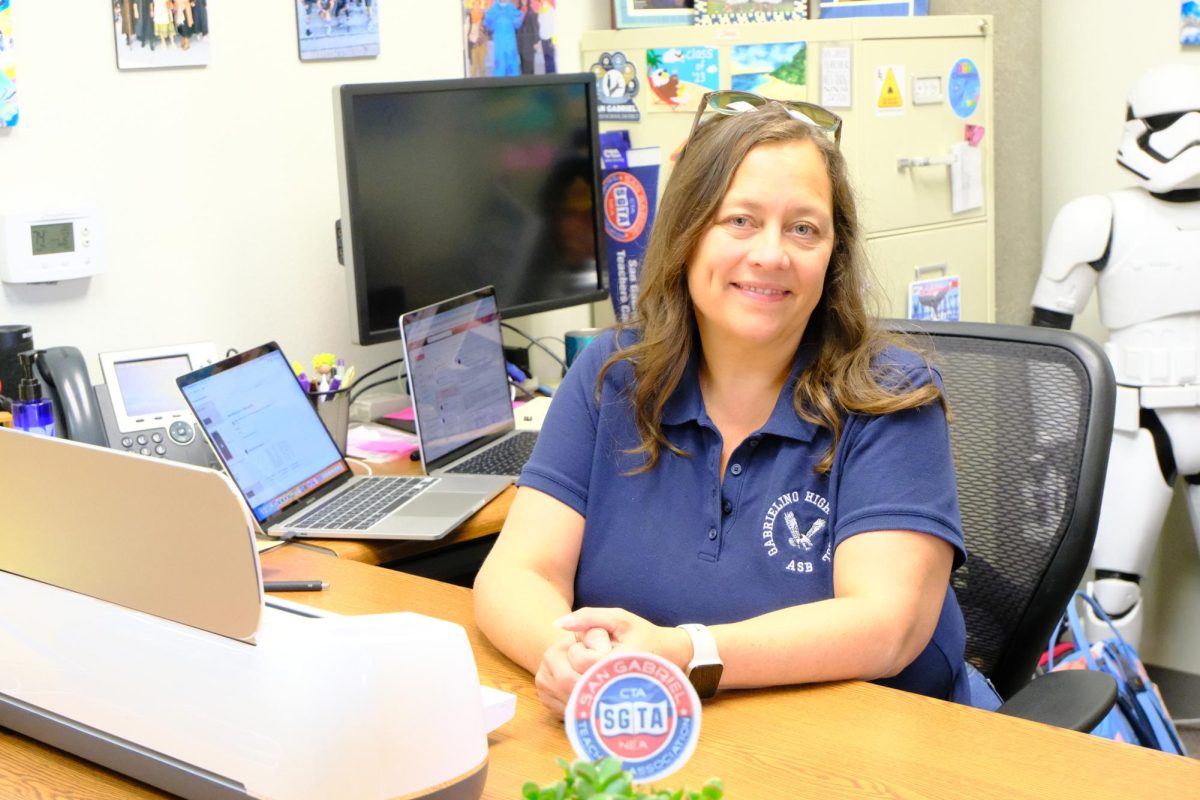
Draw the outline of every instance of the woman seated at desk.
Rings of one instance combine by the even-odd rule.
[[[636,320],[585,349],[557,392],[501,534],[474,583],[477,623],[499,649],[533,674],[540,697],[559,714],[580,674],[612,648],[655,652],[685,669],[696,662],[723,661],[722,689],[863,678],[939,698],[969,700],[963,618],[948,579],[965,555],[940,377],[915,350],[878,329],[864,306],[866,280],[857,213],[839,145],[840,119],[818,106],[770,101],[735,91],[706,94],[688,143],[668,183],[646,255]]]

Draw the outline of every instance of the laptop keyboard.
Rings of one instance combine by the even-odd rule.
[[[331,500],[290,522],[287,526],[291,528],[342,530],[365,530],[418,494],[437,482],[437,478],[396,476],[379,476],[358,482]]]
[[[453,473],[492,475],[517,475],[530,456],[538,436],[536,431],[524,431],[515,434],[491,446],[482,452],[446,471]]]

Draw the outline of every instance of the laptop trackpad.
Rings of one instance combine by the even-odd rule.
[[[402,507],[402,513],[406,516],[414,515],[444,517],[444,516],[455,517],[462,516],[464,512],[464,502],[462,494],[447,494],[431,490],[423,493],[414,498]]]

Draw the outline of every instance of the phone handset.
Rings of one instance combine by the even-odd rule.
[[[56,429],[61,437],[101,446],[108,446],[108,441],[97,401],[82,354],[76,347],[63,346],[48,348],[38,351],[35,361],[36,369],[54,406]]]

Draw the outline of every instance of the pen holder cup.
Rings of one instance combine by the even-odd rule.
[[[341,453],[345,456],[347,441],[350,403],[348,387],[332,391],[307,393],[309,401],[317,412]]]

